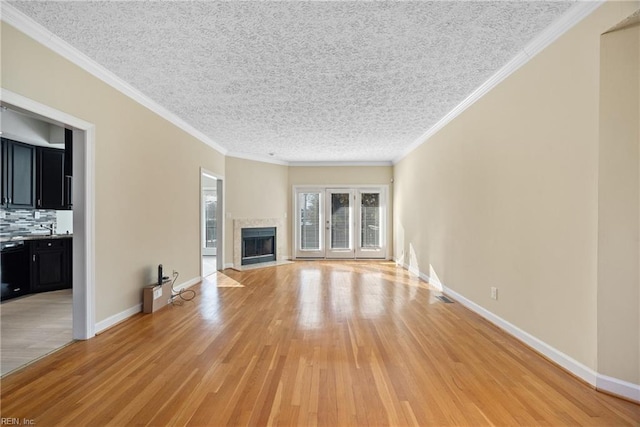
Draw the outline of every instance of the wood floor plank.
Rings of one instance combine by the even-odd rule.
[[[197,298],[147,315],[139,314],[90,340],[75,343],[1,379],[1,417],[32,419],[39,426],[127,426],[131,425],[218,426],[226,425],[293,426],[446,426],[512,425],[551,426],[565,425],[640,426],[640,406],[595,391],[459,304],[443,304],[429,285],[389,262],[355,261],[299,261],[292,264],[240,272],[231,270],[210,275],[194,288]]]

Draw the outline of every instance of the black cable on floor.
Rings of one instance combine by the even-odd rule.
[[[178,271],[174,271],[173,274],[174,278],[171,284],[172,294],[172,303],[177,305],[181,305],[185,301],[189,301],[193,300],[196,296],[196,291],[189,289],[181,289],[177,292],[174,288],[174,285],[179,275]],[[176,297],[180,297],[180,300],[176,301]]]

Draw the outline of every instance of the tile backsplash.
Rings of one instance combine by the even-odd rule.
[[[0,238],[6,238],[23,236],[37,234],[49,234],[48,230],[40,226],[41,224],[49,226],[52,224],[57,224],[57,212],[54,210],[5,209],[4,209],[0,209]],[[36,213],[40,216],[36,220]],[[61,230],[60,232],[64,233],[67,230]]]

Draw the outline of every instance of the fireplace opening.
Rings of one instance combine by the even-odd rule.
[[[241,232],[242,242],[242,250],[241,265],[246,265],[274,261],[276,260],[276,227],[264,227],[262,228],[242,228]]]

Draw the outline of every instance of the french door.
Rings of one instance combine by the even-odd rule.
[[[298,188],[294,189],[295,201],[295,257],[302,258],[386,258],[386,189],[382,187],[355,187],[353,188]]]
[[[353,213],[355,203],[354,190],[350,189],[327,189],[325,196],[326,204],[325,227],[326,240],[325,258],[355,258],[355,253],[353,233],[354,227],[353,221],[354,217]]]

